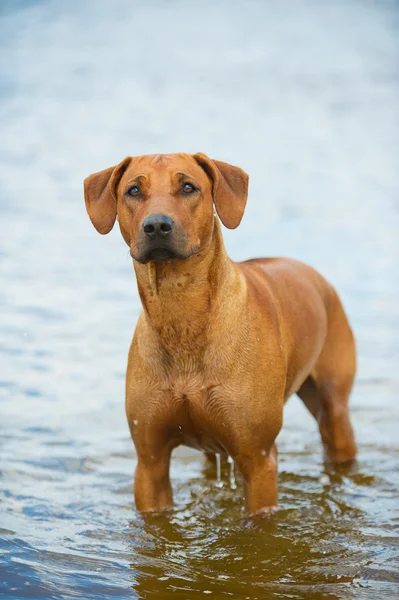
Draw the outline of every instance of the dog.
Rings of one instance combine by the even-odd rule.
[[[137,455],[134,489],[136,509],[141,512],[166,510],[172,508],[173,500],[169,472],[171,452],[181,444],[212,454],[230,455],[243,476],[246,509],[251,515],[277,507],[277,450],[275,440],[282,426],[284,404],[291,395],[297,393],[317,421],[327,458],[334,463],[352,462],[356,455],[356,445],[349,414],[348,401],[356,370],[356,352],[354,338],[341,302],[334,288],[310,266],[288,258],[259,258],[236,263],[229,259],[224,246],[220,222],[229,229],[235,229],[240,224],[247,201],[248,176],[241,168],[199,154],[179,154],[127,157],[117,165],[88,176],[84,182],[86,208],[91,221],[98,233],[107,234],[118,218],[120,230],[132,257],[143,309],[137,323],[129,353],[126,380],[126,415]]]

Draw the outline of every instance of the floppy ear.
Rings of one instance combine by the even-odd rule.
[[[115,166],[90,175],[84,181],[84,193],[86,208],[89,216],[92,223],[99,233],[106,234],[110,232],[114,224],[117,213],[117,203],[116,190],[119,182],[131,159],[127,157],[122,162]]]
[[[225,226],[230,229],[235,229],[240,223],[243,216],[246,204],[248,191],[248,175],[241,169],[220,161],[209,159],[204,153],[197,153],[193,157],[205,171],[213,182],[213,198],[218,215]]]

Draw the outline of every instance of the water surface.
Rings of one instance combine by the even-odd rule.
[[[398,5],[390,1],[298,2],[194,2],[150,0],[2,2],[0,9],[0,145],[1,282],[0,595],[7,598],[174,598],[309,599],[399,598],[398,561],[399,278],[398,155]],[[279,511],[271,520],[247,520],[242,510],[242,485],[230,490],[227,464],[222,466],[223,488],[215,486],[215,474],[199,453],[182,448],[175,452],[172,474],[176,505],[172,514],[144,520],[134,512],[131,488],[135,457],[124,414],[124,374],[128,347],[140,308],[131,261],[117,230],[104,238],[94,231],[84,211],[81,180],[89,173],[113,165],[128,154],[197,150],[244,167],[251,177],[249,206],[239,230],[224,232],[229,254],[238,260],[256,256],[290,255],[311,263],[335,284],[341,295],[355,331],[359,350],[359,372],[352,399],[353,420],[359,445],[359,461],[351,467],[334,470],[324,465],[316,425],[297,398],[290,399],[279,439]]]

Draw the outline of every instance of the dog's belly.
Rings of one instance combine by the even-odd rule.
[[[188,426],[182,431],[181,440],[179,445],[184,445],[204,452],[224,454],[227,452],[225,447],[217,437],[209,434],[209,432],[202,429]]]

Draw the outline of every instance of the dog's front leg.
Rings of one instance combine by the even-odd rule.
[[[156,511],[163,511],[172,507],[173,501],[172,490],[169,475],[170,460],[171,452],[165,449],[163,452],[138,452],[138,461],[135,474],[134,489],[135,502],[137,510],[141,512]]]
[[[236,462],[244,478],[246,509],[250,514],[254,514],[273,509],[277,507],[277,448],[275,443],[268,449],[260,449],[252,452],[251,454],[240,457],[236,457]]]
[[[148,392],[149,386],[131,379],[127,381],[126,414],[132,438],[137,454],[137,464],[134,481],[134,493],[136,509],[141,512],[162,511],[169,509],[173,506],[172,490],[169,475],[171,454],[176,445],[176,441],[171,434],[169,404],[163,393]],[[132,359],[137,366],[139,359],[130,357],[128,362]],[[128,374],[132,375],[132,370],[128,367]]]

